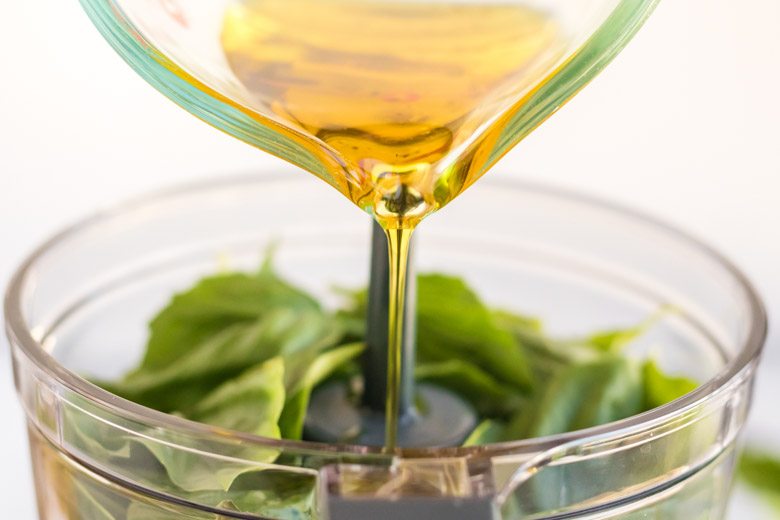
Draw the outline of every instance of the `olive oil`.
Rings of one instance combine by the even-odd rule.
[[[406,288],[406,279],[409,248],[412,228],[386,229],[388,238],[390,298],[388,310],[388,359],[387,390],[385,412],[385,447],[392,449],[397,445],[399,408],[402,363],[404,307]]]
[[[253,110],[300,133],[299,140],[310,139],[327,161],[340,190],[357,205],[373,213],[385,228],[412,228],[426,215],[445,205],[483,173],[488,151],[502,129],[501,116],[516,109],[531,86],[537,85],[565,49],[565,41],[553,19],[521,5],[503,4],[353,0],[320,1],[316,0],[248,0],[232,5],[227,9],[220,39],[226,59]]]
[[[254,113],[265,126],[273,127],[313,152],[326,167],[337,188],[357,205],[372,214],[388,233],[390,280],[386,445],[390,449],[396,445],[406,263],[411,231],[426,216],[451,201],[491,165],[485,164],[506,120],[523,105],[524,97],[550,74],[566,47],[557,23],[544,14],[521,5],[476,3],[343,0],[324,2],[317,0],[246,0],[228,5],[222,27],[221,44],[228,64],[242,93],[242,109]]]

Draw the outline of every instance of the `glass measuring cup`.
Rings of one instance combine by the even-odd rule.
[[[285,2],[241,0],[82,0],[82,5],[101,33],[134,70],[161,92],[199,118],[233,136],[299,166],[322,179],[364,209],[375,213],[384,197],[392,195],[398,182],[409,183],[423,200],[415,219],[438,209],[471,185],[511,148],[568,101],[593,78],[621,51],[654,9],[657,0],[517,0],[495,4],[525,7],[550,18],[560,30],[561,40],[534,60],[516,65],[521,71],[499,85],[488,88],[477,80],[464,91],[471,92],[470,109],[456,110],[441,120],[425,110],[406,114],[410,120],[392,118],[416,102],[415,78],[438,64],[425,62],[426,47],[415,53],[416,62],[406,57],[409,79],[380,96],[386,78],[371,86],[359,102],[367,112],[380,105],[384,116],[357,123],[345,115],[331,114],[325,125],[307,123],[299,110],[314,110],[297,96],[288,101],[286,86],[260,96],[249,88],[230,65],[221,41],[222,22],[231,6],[242,5],[279,6]],[[372,71],[389,67],[382,57],[394,58],[393,37],[369,51],[361,50],[371,38],[371,30],[355,38],[355,51],[342,56],[341,49],[306,47],[308,54],[326,55],[316,65],[323,68],[363,70],[355,62]],[[367,5],[382,4],[387,11],[399,6],[486,7],[493,3],[455,0],[394,1],[381,2],[353,0],[349,2],[313,2],[309,9],[301,6],[302,19],[312,7],[350,12]],[[312,84],[305,97],[315,107],[336,103],[317,89],[329,92],[338,89],[319,75],[294,80]],[[418,133],[403,131],[404,125],[418,125],[441,137],[431,152]],[[456,55],[464,34],[446,34],[436,41]],[[374,134],[372,128],[388,124],[405,137],[394,140],[381,133]],[[447,94],[449,82],[439,82],[427,93],[434,98]],[[244,31],[264,34],[275,23],[272,18]],[[303,57],[280,58],[274,67],[294,68]],[[502,40],[486,44],[483,54],[502,54]],[[285,82],[267,72],[256,71],[252,74],[273,84]],[[474,72],[466,65],[450,79],[469,77]],[[296,41],[302,38],[293,24],[289,37]],[[383,149],[382,154],[373,147],[362,153],[368,142]],[[489,36],[491,29],[480,26],[467,31],[479,30]],[[326,134],[345,134],[332,142]],[[346,77],[341,81],[354,84],[355,78]],[[419,143],[407,150],[402,143]],[[518,27],[514,37],[528,29]],[[345,88],[347,98],[357,95]],[[408,154],[418,159],[401,160]],[[457,63],[445,65],[459,69]]]
[[[368,229],[334,191],[323,193],[315,180],[240,178],[173,192],[133,202],[80,223],[47,242],[22,265],[8,288],[5,309],[18,393],[27,415],[41,519],[332,518],[458,517],[463,518],[609,518],[722,519],[738,448],[738,437],[749,407],[753,377],[767,325],[761,303],[747,281],[727,260],[685,235],[640,216],[579,197],[531,187],[489,181],[474,188],[462,203],[448,208],[447,218],[431,218],[417,254],[420,270],[445,270],[468,278],[487,302],[541,316],[553,333],[566,335],[637,323],[661,305],[672,304],[681,311],[663,319],[638,349],[656,349],[664,369],[703,381],[701,388],[670,404],[620,422],[556,436],[469,448],[405,449],[391,456],[376,448],[267,439],[198,424],[125,401],[89,383],[82,375],[112,379],[135,365],[142,352],[148,320],[174,292],[221,268],[256,270],[268,242],[281,238],[277,261],[282,274],[325,299],[331,285],[360,286],[366,282]],[[282,195],[294,188],[305,203],[292,208]],[[243,477],[242,502],[234,489],[223,484]],[[327,236],[313,212],[328,210]],[[485,206],[485,221],[473,222],[469,215]]]

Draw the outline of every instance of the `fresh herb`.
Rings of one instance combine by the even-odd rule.
[[[448,361],[454,358],[463,360],[493,377],[496,381],[517,389],[529,389],[532,385],[532,374],[524,351],[510,332],[499,327],[490,312],[463,280],[455,277],[435,274],[418,277],[417,329],[418,361],[423,362]]]
[[[478,446],[502,441],[505,433],[505,426],[501,423],[491,419],[487,419],[479,423],[469,436],[464,443],[464,446]]]
[[[478,414],[484,417],[497,417],[508,416],[521,410],[527,403],[527,395],[518,391],[512,386],[504,384],[493,377],[479,367],[462,359],[453,359],[437,362],[422,362],[417,364],[415,371],[415,376],[417,380],[430,382],[450,390],[458,394],[472,405]]]
[[[314,388],[347,363],[356,358],[364,349],[364,343],[355,343],[337,347],[312,358],[306,355],[288,359],[288,372],[284,382],[288,398],[279,422],[282,438],[297,440],[301,438],[305,416],[308,406],[310,396]]]
[[[605,356],[600,359],[580,364],[572,364],[559,371],[540,394],[531,411],[522,411],[511,419],[504,434],[504,440],[547,436],[586,428],[622,419],[642,412],[642,381],[640,368],[636,362],[619,356]]]
[[[275,357],[219,386],[195,405],[189,417],[194,420],[223,428],[240,431],[273,438],[281,438],[279,422],[285,404],[284,363],[282,357]]]
[[[644,390],[643,397],[643,408],[647,410],[652,409],[673,401],[696,389],[698,385],[689,379],[682,377],[671,377],[664,374],[658,366],[655,361],[651,360],[645,363],[642,370],[643,372]]]
[[[268,260],[256,274],[223,274],[205,279],[178,295],[152,320],[146,353],[140,365],[119,381],[100,384],[116,394],[152,408],[222,428],[273,438],[300,439],[310,396],[317,386],[334,377],[360,377],[357,361],[364,348],[366,290],[344,291],[345,307],[330,313],[308,294],[279,277]],[[622,349],[646,330],[652,322],[572,340],[551,339],[538,319],[488,308],[462,278],[438,274],[427,274],[418,277],[418,322],[416,378],[448,389],[470,402],[482,420],[465,443],[470,446],[566,432],[622,419],[674,400],[697,386],[689,379],[665,376],[656,363],[623,357]],[[274,448],[242,447],[248,452],[236,453],[235,460],[250,460],[256,465],[211,460],[199,453],[173,449],[163,442],[136,436],[117,439],[116,432],[98,431],[89,416],[67,416],[72,443],[121,465],[140,460],[155,486],[210,506],[280,518],[309,518],[312,511],[314,482],[256,466],[274,462],[280,454]],[[127,519],[157,518],[148,504],[132,504],[127,511]]]
[[[744,483],[759,495],[767,500],[778,513],[780,513],[780,459],[774,456],[765,453],[753,451],[747,451],[742,456],[739,463],[739,475]]]

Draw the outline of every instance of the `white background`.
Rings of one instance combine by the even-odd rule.
[[[614,64],[567,106],[511,152],[490,174],[522,177],[574,188],[627,204],[669,220],[721,249],[749,274],[765,298],[772,321],[780,318],[780,41],[780,2],[773,0],[664,0],[650,21]],[[15,265],[42,239],[68,222],[120,199],[171,184],[231,172],[261,171],[280,166],[279,161],[216,131],[184,112],[139,79],[102,40],[75,0],[6,1],[0,13],[0,279],[4,285]],[[14,400],[7,344],[0,339],[0,409],[4,423],[0,429],[0,498],[4,518],[26,519],[36,517],[21,409]],[[780,436],[777,399],[780,394],[780,352],[772,329],[748,435],[753,441],[766,443]],[[774,517],[740,493],[732,508],[732,519]]]

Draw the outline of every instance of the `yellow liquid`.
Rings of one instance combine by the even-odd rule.
[[[385,446],[390,449],[394,448],[397,442],[402,359],[404,311],[407,266],[412,228],[386,229],[388,240],[389,264],[389,292],[390,298],[388,310],[388,359],[387,390],[385,412]]]
[[[246,92],[250,108],[300,133],[297,139],[315,147],[343,193],[357,205],[374,213],[384,227],[414,227],[421,218],[449,202],[484,171],[486,158],[502,128],[502,118],[517,110],[530,86],[539,84],[564,51],[564,41],[555,23],[542,13],[517,5],[498,5],[358,0],[248,0],[227,8],[220,41],[230,68]]]
[[[486,162],[507,118],[521,108],[530,91],[552,73],[566,46],[556,23],[542,13],[518,5],[356,0],[250,0],[231,4],[226,11],[220,39],[225,57],[243,95],[235,106],[305,147],[325,165],[336,187],[354,203],[373,214],[388,233],[390,280],[386,445],[390,449],[396,445],[406,263],[410,234],[421,219],[449,202],[478,178],[490,165]]]

